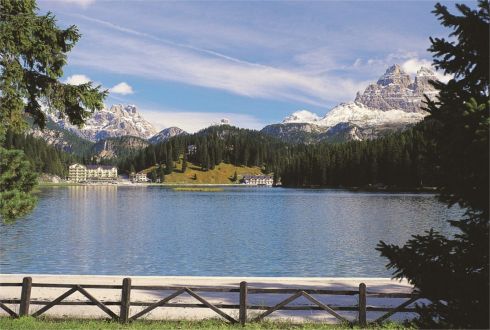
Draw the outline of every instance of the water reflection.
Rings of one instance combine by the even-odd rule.
[[[160,187],[83,186],[84,187],[49,188],[43,189],[38,207],[31,215],[10,225],[0,224],[0,273],[57,273],[80,274],[276,276],[389,276],[384,267],[385,262],[374,249],[379,240],[395,243],[403,243],[413,235],[433,227],[447,234],[451,230],[445,220],[456,216],[457,210],[448,210],[430,194],[396,194],[352,193],[347,191],[252,188],[228,188],[223,192],[179,192]]]

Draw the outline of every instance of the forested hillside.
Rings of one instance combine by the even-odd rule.
[[[202,171],[206,171],[223,162],[235,165],[256,166],[264,166],[264,172],[271,172],[284,166],[282,162],[286,160],[288,151],[288,144],[254,130],[242,129],[226,125],[213,126],[191,135],[183,135],[174,137],[162,143],[151,145],[133,157],[120,160],[119,166],[123,169],[128,171],[133,167],[138,171],[145,169],[156,164],[165,164],[168,174],[174,169],[174,162],[183,156],[185,162],[189,161],[200,166]]]
[[[434,153],[434,146],[427,142],[423,135],[423,124],[401,133],[393,133],[377,140],[355,141],[339,144],[322,143],[310,145],[297,145],[292,148],[291,153],[292,157],[286,162],[286,166],[282,168],[281,175],[283,185],[290,186],[355,186],[359,187],[376,184],[410,188],[424,186],[432,186],[437,183],[437,172],[431,157]]]
[[[174,137],[163,143],[149,146],[135,156],[120,161],[120,167],[127,171],[134,170],[139,171],[161,163],[167,174],[172,173],[179,158],[184,157],[184,162],[188,161],[200,165],[202,172],[212,169],[221,162],[237,165],[262,167],[266,173],[275,172],[275,179],[280,177],[283,185],[294,187],[305,186],[344,187],[363,186],[378,184],[407,188],[434,185],[437,181],[437,172],[433,165],[434,161],[430,156],[434,153],[433,146],[425,140],[423,132],[427,124],[421,124],[416,127],[400,133],[394,133],[375,140],[362,141],[334,144],[326,142],[308,145],[302,144],[288,144],[260,132],[227,126],[214,126],[192,135]]]
[[[33,165],[36,171],[40,173],[47,173],[63,177],[67,176],[68,166],[72,163],[79,161],[78,157],[74,155],[58,149],[48,144],[42,138],[36,138],[31,135],[13,133],[12,131],[7,131],[5,140],[3,147],[7,149],[16,149],[23,150],[27,158]]]

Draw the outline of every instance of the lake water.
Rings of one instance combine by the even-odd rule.
[[[407,194],[365,193],[334,190],[312,190],[273,188],[228,187],[222,192],[189,192],[160,187],[83,186],[75,187],[43,188],[39,196],[39,204],[32,214],[11,224],[0,224],[0,273],[100,274],[143,275],[261,276],[330,276],[335,277],[374,276],[389,276],[390,272],[385,269],[386,259],[380,257],[375,248],[379,240],[400,244],[406,241],[413,234],[420,234],[432,227],[446,234],[452,231],[445,220],[457,216],[458,210],[449,210],[431,194]]]

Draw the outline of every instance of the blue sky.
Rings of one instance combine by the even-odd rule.
[[[158,128],[177,126],[189,131],[195,131],[225,117],[235,126],[259,129],[267,124],[281,121],[286,115],[305,108],[322,116],[336,104],[353,100],[357,91],[364,89],[369,82],[374,81],[392,64],[399,63],[412,75],[422,65],[430,65],[431,55],[426,50],[429,46],[429,36],[447,36],[447,31],[441,27],[431,12],[435,3],[431,1],[330,1],[302,2],[286,1],[264,2],[218,2],[63,0],[39,2],[40,12],[53,11],[62,27],[77,24],[83,37],[70,54],[63,80],[75,83],[89,79],[111,90],[106,103],[136,104],[144,116]],[[446,2],[449,7],[454,8],[454,2]]]

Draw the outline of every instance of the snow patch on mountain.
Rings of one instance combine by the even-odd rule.
[[[436,79],[434,72],[423,66],[417,73],[413,82],[399,65],[393,65],[379,78],[376,84],[369,85],[363,93],[358,93],[355,102],[342,103],[332,108],[323,118],[307,110],[300,110],[284,118],[282,124],[297,123],[313,124],[323,127],[332,127],[340,123],[351,123],[361,127],[391,124],[412,124],[422,120],[428,113],[422,109],[424,94],[433,99],[438,93],[429,82]]]
[[[158,143],[163,142],[175,136],[186,134],[188,133],[177,127],[170,127],[164,129],[155,135],[150,138],[149,141],[150,143],[154,144]]]
[[[289,123],[314,123],[320,120],[321,118],[320,116],[307,110],[302,110],[295,112],[285,118],[284,119],[282,123],[286,124]]]
[[[335,107],[323,118],[315,123],[317,125],[327,127],[332,127],[340,123],[351,123],[361,127],[366,126],[380,126],[390,124],[401,124],[405,125],[417,123],[423,119],[428,114],[425,112],[406,112],[401,109],[395,109],[387,111],[370,108],[358,102],[351,102],[347,103],[343,103]]]

